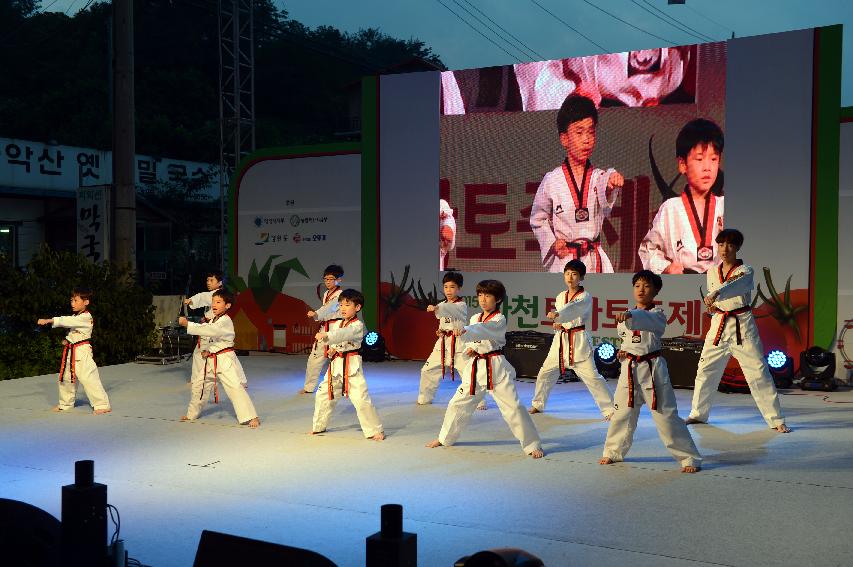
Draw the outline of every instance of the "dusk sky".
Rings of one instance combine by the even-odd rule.
[[[532,61],[728,39],[732,34],[741,37],[835,24],[845,24],[842,106],[853,106],[853,30],[853,2],[847,0],[686,0],[686,4],[669,6],[665,0],[463,0],[275,0],[292,18],[310,27],[330,25],[351,33],[371,26],[397,38],[417,38],[425,42],[451,70]],[[72,13],[85,4],[85,0],[57,0],[48,10]],[[49,6],[53,0],[45,0],[42,5]]]

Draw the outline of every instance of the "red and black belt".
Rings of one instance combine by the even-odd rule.
[[[445,342],[448,336],[450,339],[450,370],[451,380],[455,382],[454,368],[456,341],[456,336],[452,330],[440,330],[441,334],[441,354],[442,376],[442,380],[444,379],[446,366],[445,357],[445,353],[446,347]]]
[[[207,371],[207,366],[208,362],[212,357],[213,361],[214,387],[214,402],[219,404],[218,389],[218,381],[217,377],[218,373],[218,355],[236,351],[233,347],[228,347],[215,352],[209,352],[205,358],[204,374],[206,377]],[[204,394],[204,389],[202,388],[201,398],[203,398]]]
[[[720,339],[725,328],[727,319],[734,316],[736,324],[736,337],[737,345],[742,345],[742,337],[739,319],[737,315],[751,311],[751,306],[745,306],[737,309],[726,311],[715,308],[714,312],[722,315],[720,324],[714,339],[713,344],[714,346],[718,346]]]
[[[580,331],[585,330],[585,325],[578,326],[567,329],[561,327],[560,332],[559,357],[560,361],[560,375],[564,374],[565,370],[564,355],[564,340],[568,334],[569,350],[569,366],[574,366],[574,345],[573,345],[575,333]]]
[[[68,359],[70,355],[70,379],[71,383],[75,383],[76,379],[76,370],[75,366],[76,356],[76,347],[83,345],[91,345],[89,338],[77,342],[71,343],[66,341],[63,350],[59,374],[59,382],[64,383],[64,373],[67,365],[69,366]]]
[[[474,360],[473,360],[469,393],[472,397],[476,392],[476,387],[478,364],[480,360],[484,360],[486,365],[487,377],[487,390],[494,390],[493,377],[493,373],[491,359],[494,357],[503,355],[503,350],[499,349],[485,353],[478,353],[474,355]]]
[[[330,319],[321,323],[319,327],[319,332],[324,332],[328,333],[330,329],[331,324],[335,321],[341,320],[339,319]],[[323,357],[326,358],[328,357],[328,351],[329,349],[328,342],[325,343]],[[315,340],[312,346],[312,355],[319,341]]]
[[[334,400],[334,386],[332,382],[332,367],[333,361],[337,358],[343,358],[343,374],[342,395],[345,397],[349,397],[349,359],[353,356],[360,356],[360,349],[353,349],[355,350],[343,351],[336,351],[330,360],[329,366],[327,372],[327,378],[328,394],[329,400]]]
[[[656,397],[654,379],[654,371],[652,361],[662,355],[660,350],[641,355],[636,355],[622,351],[627,359],[629,360],[628,369],[628,408],[634,408],[634,373],[633,368],[637,363],[648,362],[652,383],[652,399],[651,410],[657,410]]]

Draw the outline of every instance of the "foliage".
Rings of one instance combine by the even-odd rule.
[[[0,69],[4,69],[0,87],[0,135],[86,147],[111,148],[109,24],[111,9],[109,2],[97,2],[69,17],[62,13],[34,11],[34,0],[0,0]],[[302,144],[336,141],[335,132],[348,129],[347,97],[361,78],[418,57],[442,68],[439,58],[422,41],[394,39],[373,28],[349,34],[324,25],[313,30],[289,18],[286,11],[277,9],[271,0],[254,0],[256,147]],[[139,154],[218,163],[219,135],[219,65],[217,4],[180,0],[140,0],[134,4],[136,147]]]
[[[99,366],[129,362],[152,345],[155,338],[154,311],[151,294],[136,284],[129,269],[113,264],[95,265],[81,255],[54,251],[44,247],[32,260],[25,270],[18,270],[0,262],[0,379],[4,379],[57,372],[65,330],[36,326],[36,319],[70,314],[69,299],[72,288],[76,286],[91,287],[94,294],[89,310],[94,317],[95,325],[92,341],[95,360]]]

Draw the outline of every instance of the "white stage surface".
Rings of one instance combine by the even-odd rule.
[[[700,474],[682,474],[661,443],[645,407],[628,461],[617,465],[597,465],[607,429],[582,383],[556,385],[546,414],[534,416],[547,456],[537,461],[524,455],[494,406],[477,413],[457,446],[428,449],[423,445],[437,436],[447,401],[459,383],[443,382],[434,406],[415,406],[420,362],[390,362],[365,365],[368,385],[389,437],[383,443],[365,440],[349,401],[341,401],[326,435],[310,436],[313,396],[297,394],[303,380],[305,356],[254,355],[241,358],[250,382],[250,393],[263,421],[258,431],[237,425],[229,402],[208,406],[198,422],[180,423],[189,395],[189,362],[165,367],[128,364],[100,369],[114,412],[95,417],[79,391],[77,409],[61,415],[49,411],[57,400],[56,375],[0,382],[0,420],[3,440],[0,452],[0,497],[22,500],[60,517],[60,485],[73,483],[74,460],[94,459],[96,480],[108,485],[109,502],[121,511],[121,535],[131,556],[155,567],[191,566],[203,528],[315,550],[342,566],[364,565],[366,537],[378,531],[380,506],[386,502],[404,505],[404,531],[417,533],[419,566],[450,566],[461,556],[493,547],[520,547],[542,558],[547,565],[644,566],[704,565],[759,566],[850,565],[853,554],[853,404],[853,393],[788,392],[781,400],[792,433],[785,435],[768,430],[749,395],[717,395],[710,424],[691,428],[705,463]],[[687,414],[691,390],[676,390],[682,416]],[[533,383],[517,383],[523,403],[530,403]]]

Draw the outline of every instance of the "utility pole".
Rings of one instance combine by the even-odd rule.
[[[136,213],[135,156],[134,53],[133,10],[133,0],[113,0],[112,25],[113,34],[112,41],[113,50],[112,67],[113,76],[112,93],[113,102],[112,109],[113,118],[112,153],[113,187],[112,210],[113,243],[111,247],[113,260],[120,265],[129,265],[136,271]]]

